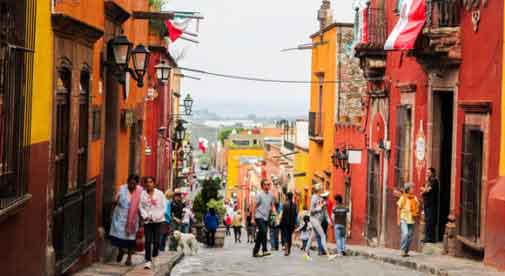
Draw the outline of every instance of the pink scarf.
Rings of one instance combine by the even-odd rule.
[[[139,205],[140,201],[141,194],[143,190],[141,186],[137,185],[136,189],[132,194],[130,203],[130,207],[128,211],[128,214],[126,226],[126,233],[129,235],[134,234],[135,231],[138,218]]]

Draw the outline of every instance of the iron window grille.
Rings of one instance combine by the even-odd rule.
[[[28,193],[27,188],[30,152],[31,110],[33,75],[33,50],[35,35],[35,1],[0,1],[0,146],[0,210],[8,207],[22,199]]]

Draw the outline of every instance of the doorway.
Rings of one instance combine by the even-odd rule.
[[[437,241],[442,241],[450,210],[451,186],[452,165],[453,117],[453,92],[449,91],[435,91],[433,95],[433,110],[432,114],[433,118],[432,141],[432,166],[436,171],[440,183],[438,199],[438,203],[436,225],[436,233]]]
[[[378,245],[379,222],[380,190],[380,160],[379,155],[372,151],[369,151],[368,166],[367,205],[367,226],[366,237],[370,245]]]

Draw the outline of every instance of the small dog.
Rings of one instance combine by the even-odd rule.
[[[177,243],[177,251],[182,251],[182,253],[186,254],[186,251],[189,250],[189,254],[192,256],[197,254],[198,252],[198,241],[197,241],[195,236],[192,234],[181,233],[180,231],[174,231],[173,235],[175,240]]]

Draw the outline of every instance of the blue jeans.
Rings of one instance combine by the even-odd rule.
[[[401,232],[401,236],[400,249],[404,252],[408,254],[411,243],[413,235],[414,225],[415,224],[407,224],[406,221],[402,220],[400,222]]]
[[[270,240],[271,248],[274,250],[278,250],[279,246],[279,228],[277,227],[270,227]]]
[[[190,224],[188,223],[183,223],[181,228],[181,232],[184,233],[189,233],[190,228]]]
[[[343,254],[345,251],[345,239],[346,241],[345,235],[346,235],[345,231],[345,227],[344,225],[336,224],[334,225],[335,241],[336,239],[337,253],[339,254]]]
[[[324,254],[325,253],[322,243],[321,237],[316,231],[316,239],[318,248],[318,252],[321,254]]]
[[[160,242],[159,251],[165,251],[166,247],[166,245],[168,234],[162,234],[160,238]]]
[[[306,239],[304,240],[302,240],[302,250],[305,250],[306,246],[307,246],[308,240]]]

